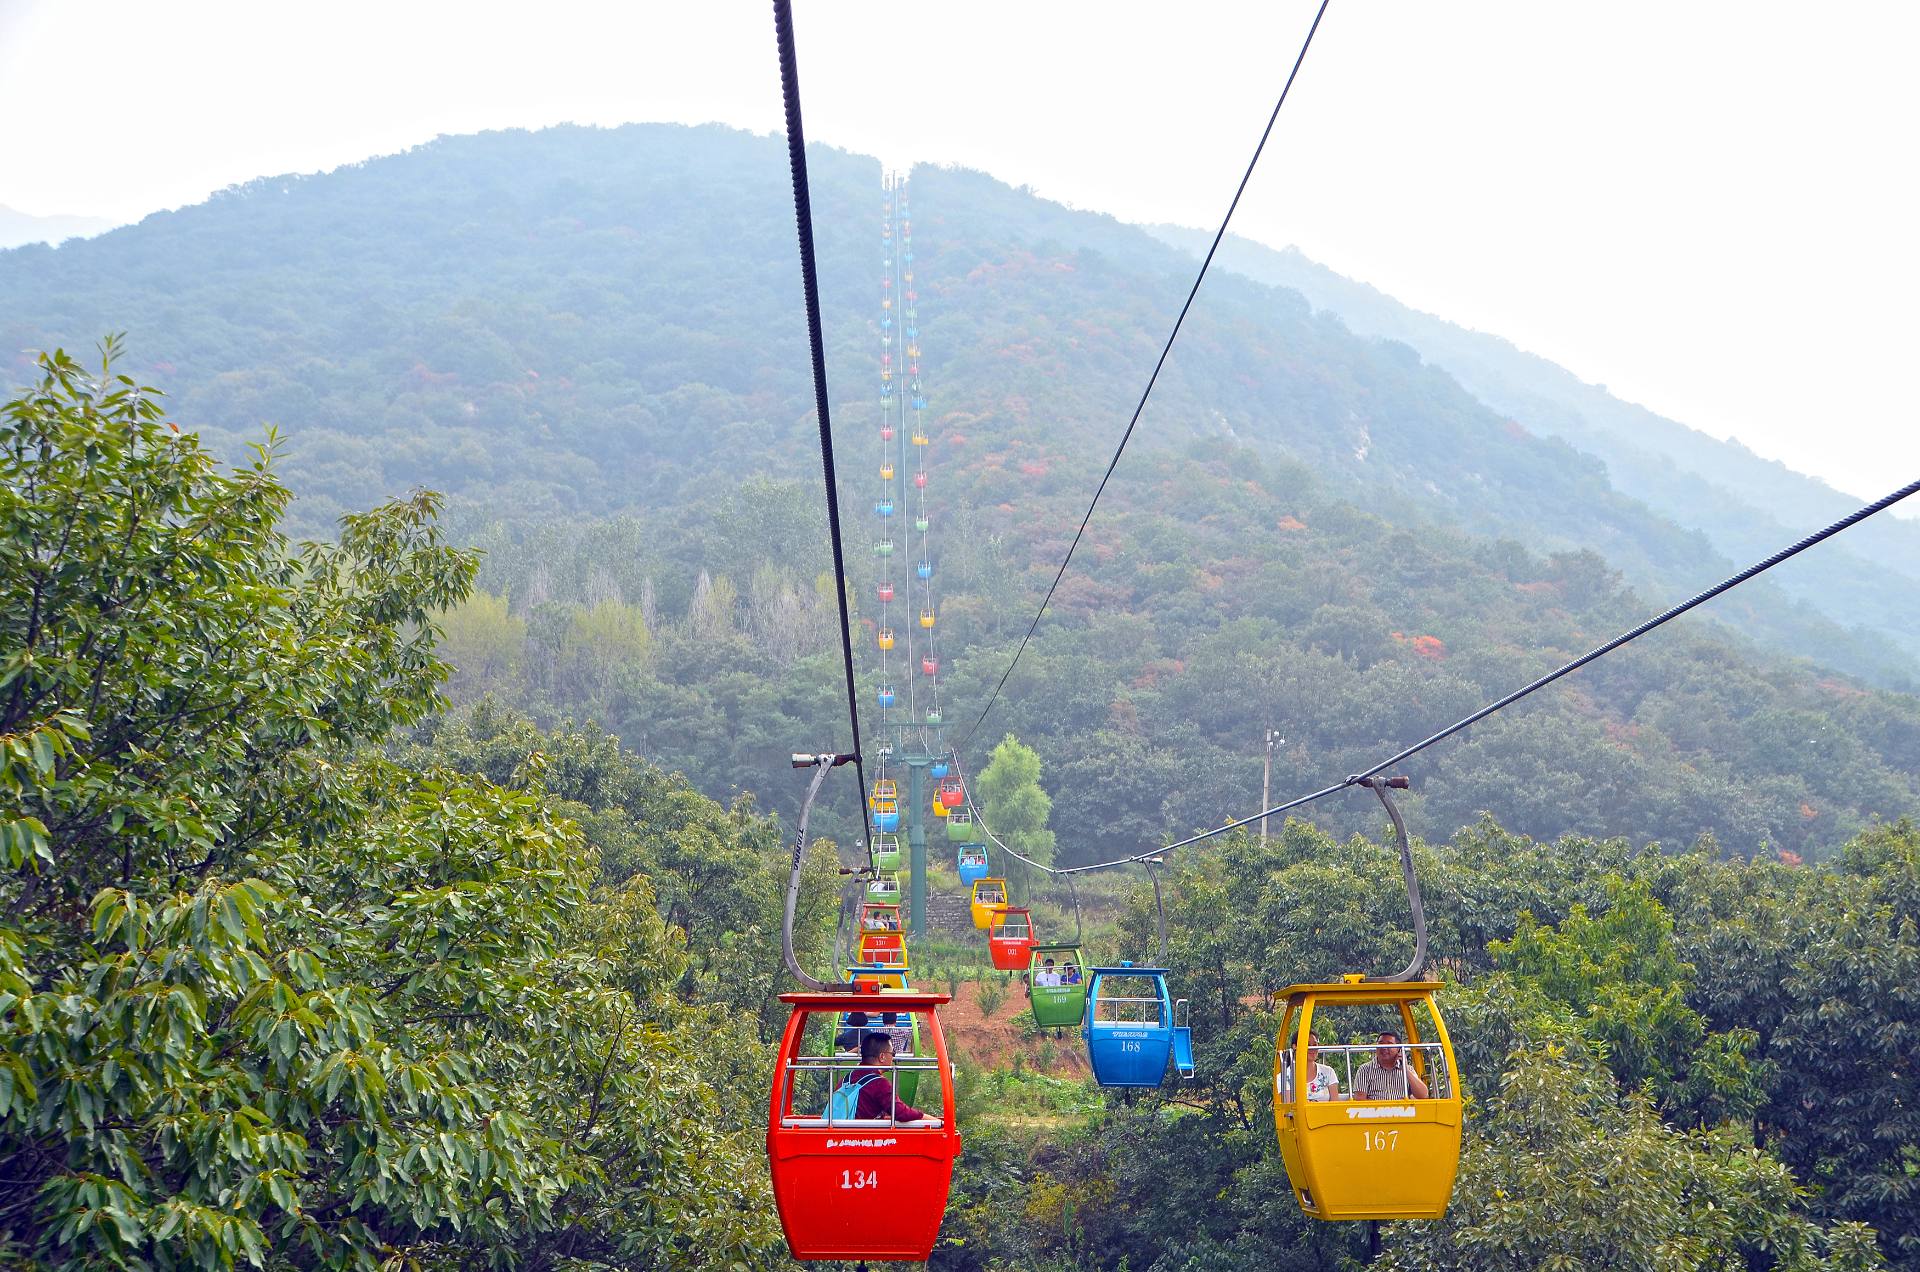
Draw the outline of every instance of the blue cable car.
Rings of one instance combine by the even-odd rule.
[[[911,400],[912,407],[917,410],[925,410],[927,403],[925,397],[916,395]]]
[[[890,517],[894,515],[896,505],[890,500],[883,500],[876,503],[875,508],[876,515],[882,517]]]
[[[894,705],[896,700],[895,689],[891,686],[883,686],[878,689],[876,694],[878,705],[882,707],[890,707]]]
[[[930,579],[933,572],[933,567],[930,561],[924,561],[919,562],[916,568],[917,577],[923,580]]]
[[[1165,969],[1133,966],[1129,961],[1115,967],[1091,968],[1083,1033],[1093,1073],[1100,1087],[1157,1088],[1162,1084],[1170,1058],[1183,1078],[1194,1073],[1190,1026],[1175,1023],[1187,1019],[1187,1000],[1172,1000],[1168,989]]]
[[[957,868],[962,886],[970,890],[975,880],[987,877],[990,867],[985,845],[977,843],[964,843],[957,848]]]
[[[951,769],[949,763],[946,759],[936,760],[929,764],[929,773],[931,777],[937,779],[946,777]]]
[[[917,325],[908,324],[905,328],[905,335],[910,340],[917,339]]]

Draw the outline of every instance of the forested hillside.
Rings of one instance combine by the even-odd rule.
[[[1415,740],[1652,613],[1594,554],[1534,555],[1517,543],[1400,528],[1325,492],[1301,466],[1263,463],[1251,452],[1196,444],[1185,454],[1143,449],[1122,471],[1050,614],[972,750],[976,756],[1010,729],[1048,757],[1062,861],[1108,857],[1250,811],[1259,792],[1261,731],[1272,723],[1288,738],[1273,765],[1277,794],[1317,788]],[[764,543],[815,543],[818,498],[809,485],[754,482],[700,510],[522,534],[503,527],[483,536],[482,597],[447,616],[456,698],[492,693],[548,719],[586,713],[718,795],[745,788],[776,809],[794,806],[785,753],[841,716],[832,591],[813,571],[766,557]],[[1490,809],[1511,826],[1548,837],[1575,829],[1684,846],[1710,833],[1731,853],[1822,855],[1873,817],[1894,818],[1920,805],[1920,701],[1766,656],[1703,624],[1671,627],[1420,760],[1411,812],[1416,827],[1441,836]],[[969,727],[1006,663],[1078,519],[1091,472],[1048,473],[1052,494],[991,503],[1006,470],[993,463],[948,470],[942,559],[943,695],[960,730]],[[872,638],[864,590],[854,592],[864,643]],[[1337,806],[1316,811],[1336,827],[1358,825]]]
[[[716,796],[751,790],[768,808],[792,807],[784,755],[836,726],[823,514],[801,476],[815,462],[779,144],[718,129],[645,128],[462,137],[322,177],[265,181],[82,244],[0,255],[8,346],[130,329],[138,364],[167,385],[180,418],[229,458],[276,425],[301,531],[326,534],[340,511],[420,483],[447,488],[457,536],[486,548],[481,597],[448,617],[460,700],[491,692],[547,721],[590,716]],[[1009,727],[1040,746],[1059,784],[1062,853],[1071,858],[1191,830],[1250,809],[1265,726],[1287,735],[1274,772],[1282,792],[1344,775],[1632,622],[1725,567],[1700,539],[1613,492],[1596,460],[1515,427],[1401,347],[1361,340],[1290,293],[1228,276],[1210,282],[1090,540],[981,746]],[[1032,198],[974,173],[929,171],[916,180],[940,543],[949,701],[963,724],[977,711],[1048,579],[1180,290],[1181,255],[1138,230]],[[1782,661],[1733,636],[1816,648],[1830,664],[1891,666],[1823,621],[1768,599],[1762,582],[1713,607],[1721,629],[1691,620],[1435,754],[1416,776],[1415,825],[1441,835],[1487,809],[1540,836],[1576,830],[1684,846],[1706,833],[1739,854],[1824,854],[1868,821],[1913,808],[1920,742],[1914,699]],[[822,150],[813,168],[848,509],[857,509],[874,335],[861,316],[872,263],[872,162]],[[845,831],[855,806],[840,803],[822,826]]]
[[[459,137],[319,177],[266,179],[86,242],[0,254],[0,348],[84,347],[104,330],[127,328],[147,370],[170,384],[180,415],[232,457],[270,421],[286,430],[288,476],[303,494],[293,525],[323,535],[341,511],[428,482],[453,501],[519,522],[706,501],[751,472],[789,473],[805,459],[810,401],[803,340],[791,321],[796,282],[780,142],[714,128],[635,127]],[[1142,426],[1163,446],[1196,440],[1304,461],[1328,487],[1411,520],[1428,519],[1555,549],[1591,549],[1655,593],[1682,595],[1729,571],[1706,540],[1617,492],[1593,457],[1520,427],[1402,347],[1358,338],[1292,294],[1224,274],[1210,282]],[[942,433],[961,436],[935,462],[962,466],[991,456],[1065,473],[1110,446],[1191,275],[1183,254],[1142,230],[1060,207],[973,173],[931,170],[918,175],[930,387]],[[867,316],[878,164],[823,148],[812,163],[830,362],[842,421],[861,421],[875,344]],[[1743,625],[1769,644],[1884,683],[1907,683],[1915,665],[1881,640],[1794,608],[1765,582],[1749,591]],[[1048,484],[1010,476],[996,503],[1047,494]]]
[[[350,517],[335,545],[299,549],[276,528],[288,496],[266,464],[227,475],[136,386],[53,357],[36,386],[0,410],[0,668],[0,845],[0,1261],[21,1269],[301,1267],[776,1268],[786,1264],[756,1135],[785,983],[775,938],[786,858],[775,826],[746,806],[724,809],[588,728],[542,729],[495,707],[442,715],[432,614],[462,603],[477,562],[445,541],[427,493]],[[945,1272],[1357,1268],[1530,1272],[1541,1267],[1855,1272],[1920,1266],[1920,1124],[1909,1091],[1920,957],[1920,835],[1909,821],[1863,833],[1823,866],[1730,860],[1576,837],[1540,844],[1485,822],[1417,849],[1470,1110],[1459,1178],[1444,1221],[1387,1224],[1375,1258],[1365,1225],[1314,1223],[1295,1206],[1272,1142],[1272,992],[1293,981],[1400,962],[1411,939],[1391,847],[1291,823],[1266,844],[1242,833],[1175,863],[1168,882],[1169,970],[1193,1005],[1197,1074],[1169,1090],[1112,1098],[1013,1060],[961,1068],[953,1114],[968,1137],[931,1265]],[[985,1027],[1020,1010],[973,949],[922,945],[915,977],[968,999]],[[798,957],[819,968],[831,942],[837,874],[823,842],[803,870]],[[1085,935],[1103,959],[1152,953],[1152,892],[1137,886]]]
[[[1859,501],[1755,454],[1736,441],[1720,441],[1630,403],[1499,337],[1458,327],[1319,266],[1296,249],[1277,251],[1237,237],[1228,237],[1215,265],[1297,292],[1362,335],[1404,342],[1457,378],[1475,396],[1539,433],[1562,438],[1605,461],[1612,485],[1682,525],[1701,530],[1721,552],[1741,560],[1761,557],[1808,530],[1846,515]],[[1810,600],[1843,622],[1868,625],[1912,653],[1920,647],[1920,539],[1920,521],[1884,517],[1866,525],[1819,561],[1780,570],[1776,582],[1791,594]],[[1210,232],[1156,225],[1154,234],[1198,256],[1212,240]]]
[[[117,360],[22,354],[0,421],[0,1266],[28,1271],[522,1268],[539,1272],[789,1269],[762,1139],[790,975],[779,944],[791,860],[799,965],[830,976],[860,797],[843,768],[796,852],[792,751],[840,744],[846,730],[780,146],[720,130],[642,129],[463,138],[319,179],[268,181],[84,244],[0,254],[0,337],[9,348],[133,333]],[[1920,1270],[1920,998],[1920,699],[1832,665],[1901,674],[1875,643],[1745,588],[1495,718],[1408,766],[1414,845],[1467,1108],[1460,1173],[1443,1220],[1320,1224],[1295,1204],[1274,1138],[1275,992],[1299,981],[1401,966],[1414,940],[1397,856],[1370,795],[1176,854],[1154,885],[1110,872],[1063,890],[1016,874],[1044,935],[1077,934],[1090,961],[1161,959],[1193,1014],[1196,1072],[1152,1090],[1102,1092],[1060,1059],[1081,1043],[1040,1028],[972,930],[914,938],[914,983],[945,994],[961,1155],[930,1264],[938,1272],[1297,1272],[1318,1269]],[[1264,729],[1279,727],[1278,792],[1334,781],[1657,609],[1682,582],[1720,569],[1703,540],[1610,489],[1598,461],[1513,425],[1403,348],[1363,341],[1286,291],[1221,278],[1004,700],[960,758],[971,770],[1005,733],[1043,795],[1028,835],[1070,862],[1130,854],[1252,807]],[[928,385],[939,421],[932,476],[946,704],[961,740],[1063,552],[1187,266],[1138,232],[958,172],[916,177]],[[850,511],[865,485],[873,164],[822,151],[814,168]],[[850,592],[863,646],[871,619],[857,556]],[[970,771],[987,809],[1007,792]],[[957,901],[950,858],[930,882]]]

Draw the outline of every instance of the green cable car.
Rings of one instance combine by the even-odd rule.
[[[1082,1024],[1086,1005],[1087,988],[1084,965],[1078,944],[1037,945],[1032,948],[1029,975],[1030,1006],[1036,1026],[1044,1028],[1077,1028]]]

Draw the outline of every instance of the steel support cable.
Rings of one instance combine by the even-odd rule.
[[[800,93],[790,0],[774,0],[773,8],[780,67],[814,389],[822,458],[828,520],[837,597],[844,673],[863,828],[869,870],[873,869],[873,844],[863,760],[843,548],[831,428]]]
[[[1201,286],[1289,94],[1330,0],[1322,1],[1227,210],[1172,327],[1137,404],[1062,561],[1028,629],[988,701],[955,751],[967,746],[995,704],[1046,611],[1090,523],[1091,517],[1121,458]]]
[[[1920,491],[1919,478],[1646,621],[1411,746],[1348,778],[1245,817],[1152,850],[1116,859],[1061,869],[1042,865],[1001,846],[1015,857],[1052,875],[1067,875],[1139,863],[1306,805],[1353,786],[1363,786],[1386,770],[1674,619]]]

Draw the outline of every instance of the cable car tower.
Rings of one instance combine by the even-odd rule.
[[[949,772],[940,705],[935,558],[931,548],[928,458],[930,446],[921,364],[908,181],[904,174],[888,173],[883,184],[879,461],[875,516],[877,704],[883,741],[873,802],[878,868],[901,862],[900,837],[904,837],[906,875],[897,890],[913,937],[927,935],[927,838],[930,819],[944,825],[957,799],[942,800],[933,783]]]

